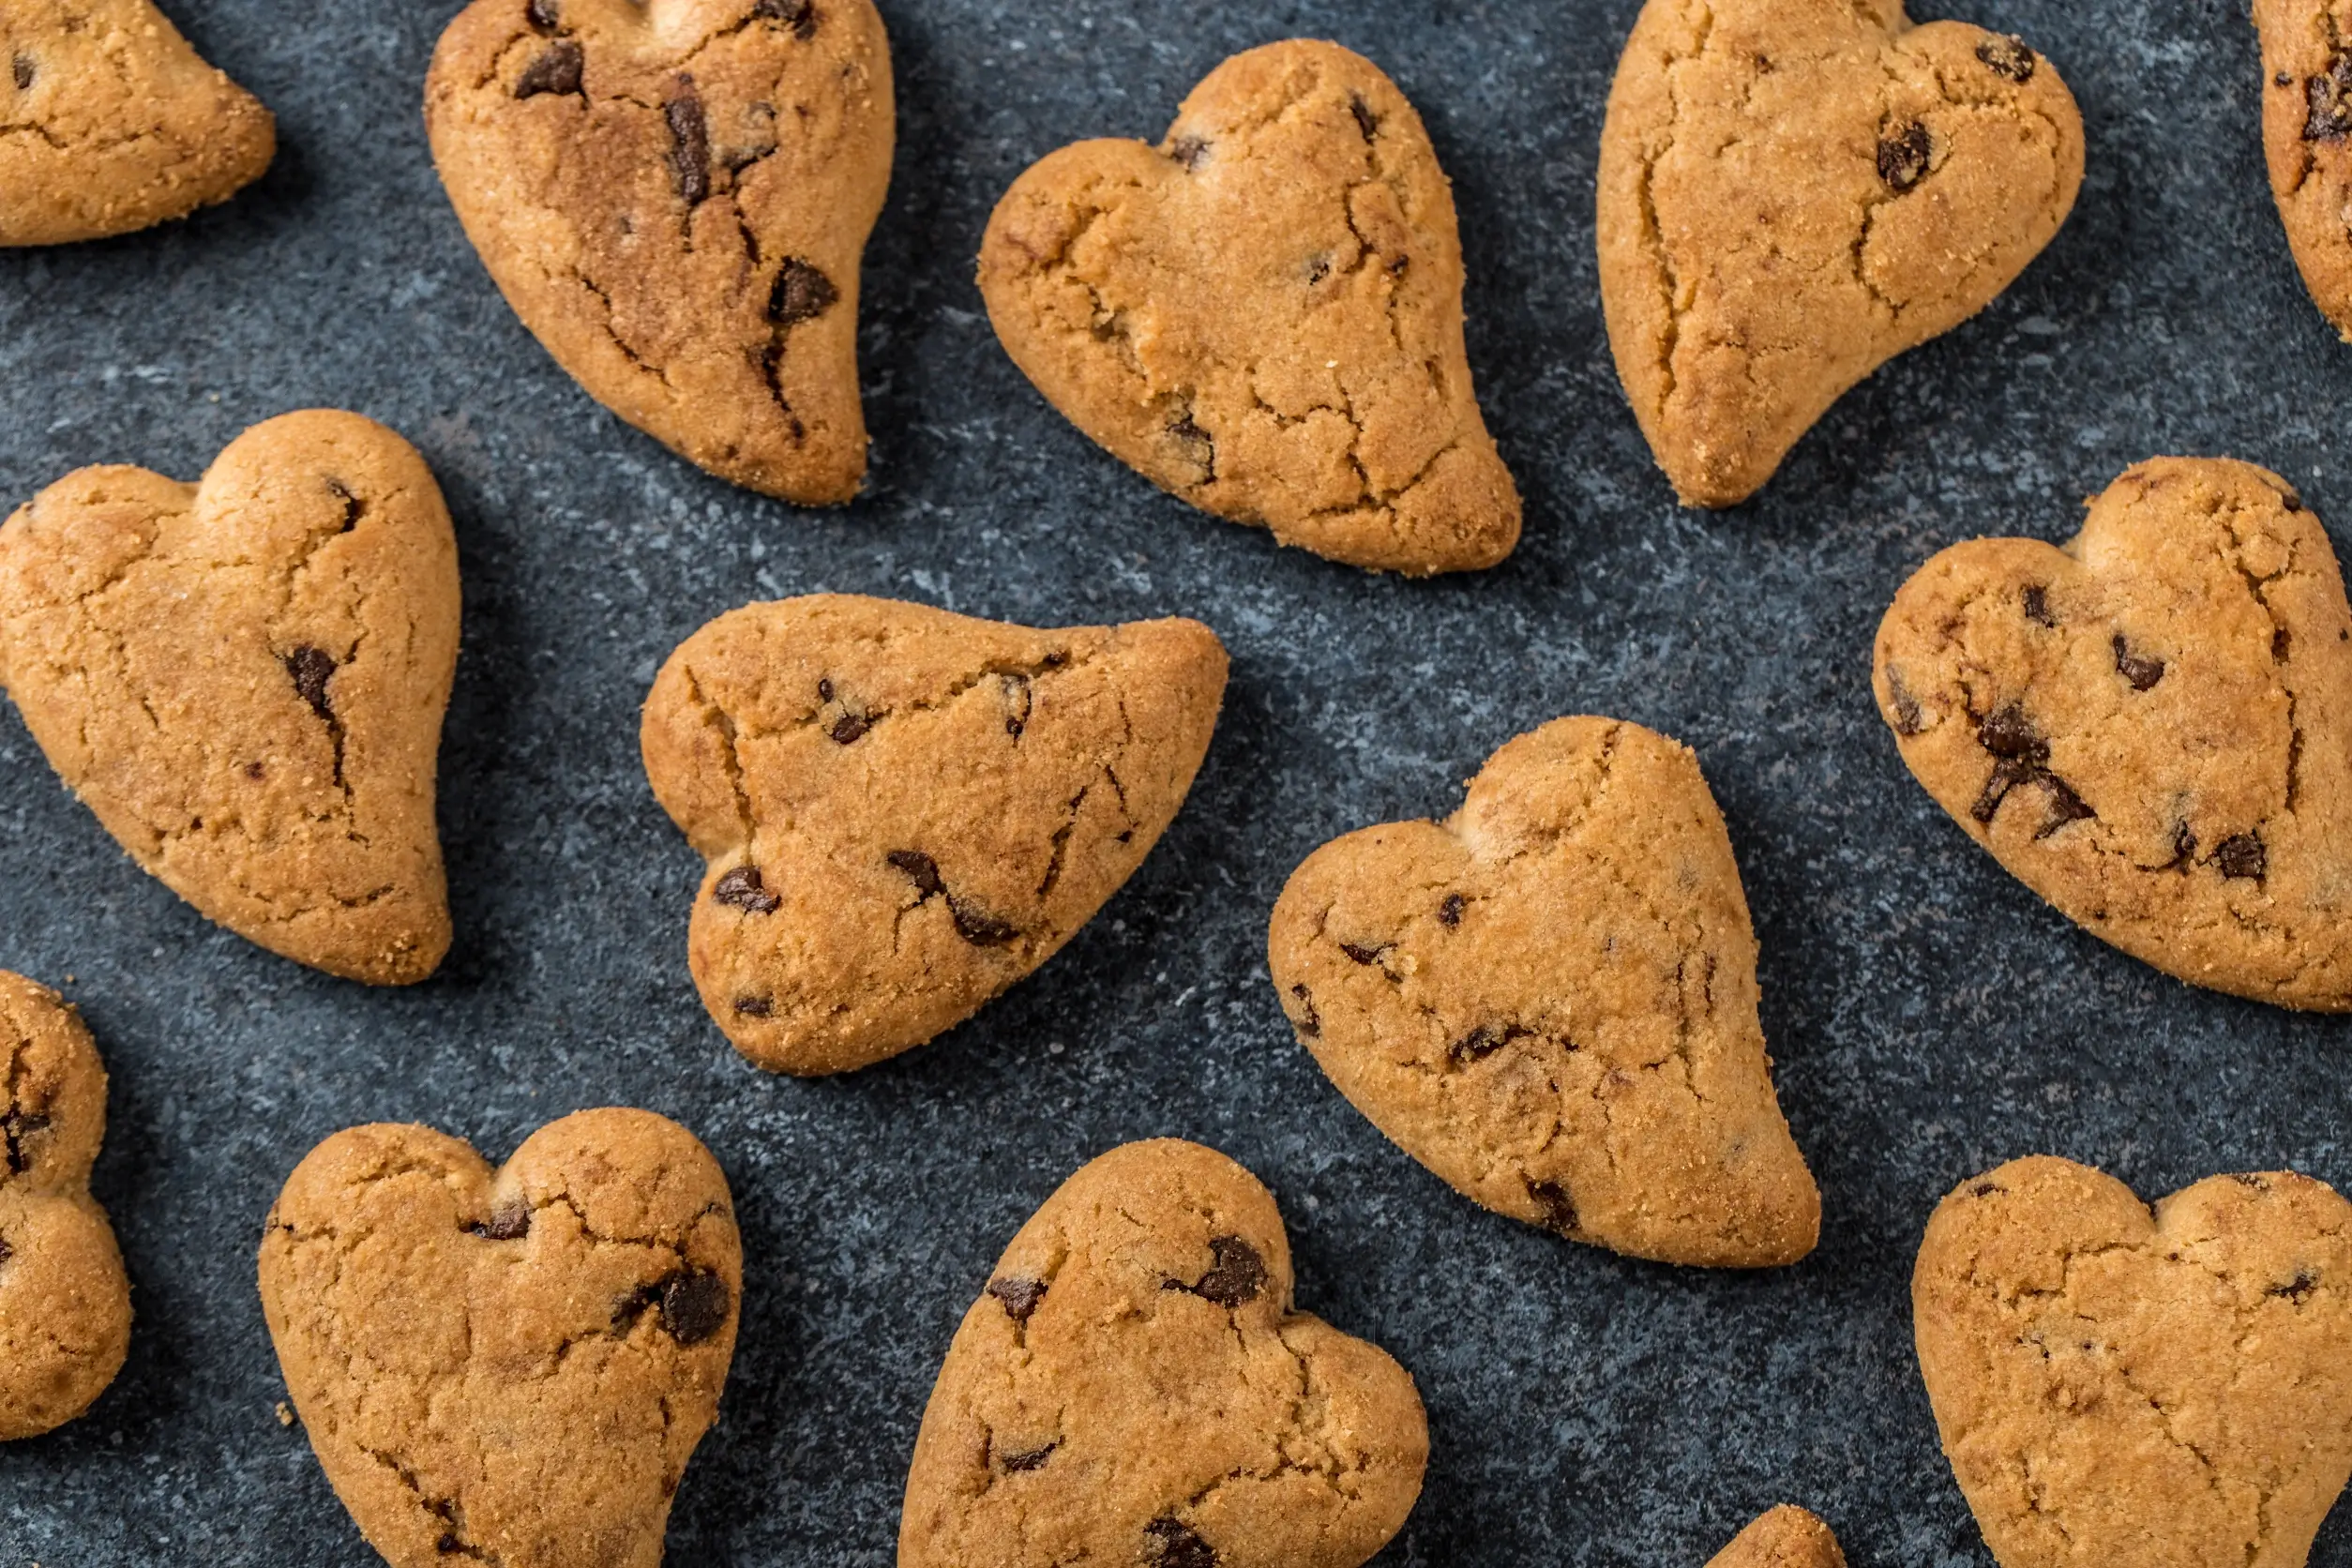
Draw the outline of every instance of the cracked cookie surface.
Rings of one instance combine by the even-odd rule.
[[[262,174],[275,156],[274,120],[259,101],[204,61],[150,0],[10,0],[0,11],[0,246],[51,245],[124,234],[178,218],[228,198]]]
[[[1758,1011],[1755,938],[1726,830],[1691,751],[1636,724],[1572,716],[1515,738],[1488,760],[1455,817],[1364,828],[1321,847],[1294,872],[1275,906],[1268,940],[1269,971],[1296,1035],[1348,1099],[1403,1149],[1480,1205],[1576,1240],[1672,1263],[1754,1267],[1791,1262],[1811,1251],[1819,1234],[1820,1197],[1776,1102]]]
[[[1605,318],[1621,381],[1655,457],[1686,505],[1726,507],[1751,496],[1832,402],[1890,358],[1967,321],[2008,286],[2062,226],[2081,184],[2085,145],[2079,112],[2055,68],[2022,42],[1953,21],[1910,25],[1898,0],[1649,0],[1633,30],[1611,92],[1600,149],[1596,233]]]
[[[1286,1231],[1271,1194],[1243,1167],[1199,1144],[1164,1139],[1123,1145],[1081,1168],[1020,1229],[954,1337],[917,1436],[899,1532],[898,1568],[1048,1568],[1075,1563],[1163,1568],[1354,1568],[1390,1541],[1417,1500],[1429,1445],[1423,1409],[1410,1375],[1381,1349],[1291,1309],[1292,1270]]]
[[[1832,1532],[1825,1523],[1804,1509],[1784,1503],[1752,1522],[1707,1564],[1707,1568],[1846,1568],[1846,1560]]]
[[[855,355],[861,256],[887,188],[895,130],[892,74],[883,24],[869,0],[475,0],[444,33],[427,82],[425,113],[436,164],[456,211],[490,274],[522,322],[596,400],[696,464],[730,481],[806,505],[847,502],[858,492],[867,456]]]
[[[2352,6],[2344,0],[2254,0],[2253,15],[2259,33],[2263,76],[2262,129],[2270,186],[2294,258],[2314,303],[2346,339],[2352,341],[2352,235],[2344,216],[2352,207]]]
[[[2000,1568],[2299,1568],[2352,1464],[2352,1206],[2321,1183],[2295,1174],[2209,1177],[2148,1207],[2114,1178],[2061,1159],[2040,1156],[2014,1161],[1960,1186],[1938,1206],[1927,1228],[1912,1281],[1917,1350],[1947,1455]]]
[[[1226,652],[1208,627],[1181,618],[1103,627],[1033,629],[872,597],[823,595],[746,607],[711,622],[678,647],[657,676],[645,706],[641,739],[647,775],[661,804],[709,864],[689,921],[688,961],[709,1013],[744,1055],[767,1069],[812,1075],[861,1067],[933,1038],[1047,960],[1127,881],[1176,813],[1208,748],[1227,677]]]
[[[396,433],[353,414],[313,410],[264,422],[226,447],[197,486],[125,465],[83,469],[49,487],[0,528],[0,678],[55,771],[139,864],[211,919],[280,955],[341,976],[379,984],[412,984],[437,967],[451,935],[435,815],[436,754],[458,651],[460,593],[454,535],[440,491],[422,458]]]
[[[2299,1009],[2352,1010],[2352,614],[2327,531],[2277,475],[2230,460],[2155,459],[2132,468],[2092,502],[2084,528],[2063,550],[2031,539],[1983,539],[1956,545],[1934,557],[1901,588],[1877,634],[1875,682],[1878,703],[1912,772],[1968,834],[2065,916],[2126,952],[2187,982]]]
[[[1278,540],[1349,564],[1417,575],[1491,566],[1510,553],[1520,533],[1520,500],[1481,417],[1463,341],[1463,261],[1451,190],[1416,112],[1378,67],[1335,44],[1288,40],[1228,59],[1192,92],[1157,149],[1138,141],[1094,140],[1061,148],[1024,173],[996,207],[982,245],[978,277],[994,327],[1012,358],[1051,403],[1102,446],[1171,493],[1219,517],[1268,527]]]
[[[678,1124],[642,1110],[610,1108],[579,1112],[541,1127],[496,1171],[462,1141],[424,1127],[376,1124],[341,1131],[311,1151],[291,1175],[268,1217],[258,1265],[262,1304],[288,1391],[324,1470],[370,1545],[397,1568],[480,1561],[518,1568],[655,1568],[672,1500],[689,1455],[715,1417],[736,1336],[742,1279],[740,1243],[724,1175],[702,1144]]]
[[[132,1318],[128,1279],[110,1223],[89,1190],[90,1173],[103,1137],[107,1078],[93,1041],[75,1011],[47,988],[0,970],[0,1441],[40,1435],[82,1414],[112,1382],[127,1356]]]

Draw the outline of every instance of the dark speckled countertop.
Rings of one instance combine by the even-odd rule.
[[[1726,516],[1678,511],[1618,392],[1596,304],[1591,193],[1605,93],[1637,0],[1343,0],[1216,7],[1191,0],[885,0],[901,103],[895,186],[868,257],[863,368],[875,442],[871,494],[845,511],[803,514],[700,475],[595,406],[517,324],[468,248],[430,169],[417,104],[430,45],[460,0],[165,0],[201,49],[276,110],[284,147],[266,180],[235,203],[157,233],[0,260],[0,494],[10,505],[81,463],[132,460],[191,478],[241,429],[286,409],[336,404],[394,425],[432,461],[456,516],[465,582],[464,647],[441,767],[458,945],[431,983],[378,992],[306,972],[211,927],[132,866],[52,777],[11,708],[0,724],[0,964],[60,985],[84,1009],[113,1072],[110,1138],[96,1179],[127,1251],[139,1317],[128,1366],[86,1419],[0,1452],[0,1568],[373,1562],[277,1401],[283,1396],[252,1282],[262,1215],[299,1155],[332,1130],[374,1118],[428,1121],[502,1158],[535,1125],[575,1108],[626,1102],[683,1120],[725,1163],[746,1229],[745,1326],[722,1416],[688,1469],[670,1536],[675,1564],[888,1564],[906,1459],[949,1334],[1015,1227],[1081,1161],[1125,1138],[1181,1134],[1229,1152],[1270,1183],[1292,1226],[1303,1304],[1386,1347],[1416,1373],[1433,1425],[1426,1493],[1383,1564],[1696,1566],[1764,1505],[1797,1500],[1827,1515],[1863,1568],[1990,1564],[1937,1447],[1909,1343],[1907,1272],[1931,1205],[1963,1176],[2037,1150],[2100,1164],[2152,1196],[2216,1170],[2293,1167],[2351,1189],[2352,1026],[2189,990],[2073,929],[1970,845],[1908,778],[1869,697],[1868,640],[1895,586],[1936,548],[1984,532],[2067,536],[2085,496],[2151,453],[2233,454],[2280,470],[2350,540],[2352,360],[2300,290],[2263,182],[2257,60],[2243,0],[1972,0],[1967,18],[2027,37],[2060,66],[2087,115],[2089,173],[2073,220],[2022,280],[1972,324],[1893,364],[1835,408],[1757,501]],[[1370,1129],[1291,1041],[1261,966],[1264,920],[1288,871],[1319,841],[1371,821],[1446,811],[1488,751],[1540,720],[1579,710],[1633,717],[1694,745],[1727,816],[1756,918],[1780,1097],[1826,1197],[1823,1245],[1802,1266],[1747,1276],[1641,1265],[1471,1208]],[[636,711],[659,658],[704,619],[746,600],[819,589],[874,592],[1037,625],[1189,613],[1215,626],[1235,656],[1225,719],[1191,802],[1133,882],[1045,970],[938,1044],[851,1078],[802,1083],[750,1070],[704,1018],[684,967],[684,918],[701,867],[654,804],[637,759]],[[1301,33],[1334,37],[1380,61],[1421,108],[1456,187],[1470,270],[1470,347],[1488,418],[1529,503],[1525,544],[1491,574],[1412,584],[1327,564],[1162,498],[1047,409],[993,342],[971,274],[992,200],[1036,156],[1081,135],[1158,135],[1189,85],[1232,51]],[[2313,1560],[2352,1566],[2343,1509]]]

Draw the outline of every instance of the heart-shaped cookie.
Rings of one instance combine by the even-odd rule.
[[[1912,26],[1898,0],[1648,0],[1621,58],[1604,125],[1598,170],[1597,243],[1604,313],[1621,381],[1656,459],[1686,505],[1726,507],[1749,497],[1835,400],[1890,358],[1959,324],[1993,300],[2056,235],[2083,179],[2084,142],[2079,112],[2054,67],[2021,41],[1952,21]]]
[[[38,1435],[81,1415],[114,1379],[128,1352],[131,1317],[128,1279],[107,1216],[89,1192],[89,1177],[104,1131],[106,1076],[94,1045],[76,1013],[53,992],[16,974],[0,970],[0,1441]]]
[[[151,0],[9,0],[0,12],[0,246],[50,245],[123,234],[172,219],[227,198],[261,175],[275,156],[274,119],[260,102],[203,59]]]
[[[1772,1510],[1750,1524],[1711,1560],[1706,1568],[1846,1568],[1846,1560],[1832,1532],[1825,1523],[1804,1509],[1784,1504]]]
[[[1169,492],[1217,516],[1269,528],[1279,541],[1357,565],[1418,575],[1490,566],[1509,554],[1520,533],[1520,499],[1482,420],[1464,345],[1462,254],[1450,187],[1415,110],[1377,66],[1333,43],[1287,40],[1229,58],[1191,93],[1161,145],[1101,139],[1063,147],[1025,172],[998,204],[983,240],[978,277],[998,337],[1043,396],[1090,437]]]
[[[2352,1467],[2352,1206],[2321,1183],[2293,1174],[2211,1177],[2147,1208],[2122,1183],[2066,1160],[2033,1156],[1965,1184],[1940,1203],[1925,1232],[1912,1285],[1918,1354],[1947,1455],[2000,1568],[2299,1568]]]
[[[1348,1099],[1400,1147],[1484,1207],[1617,1252],[1679,1263],[1746,1267],[1791,1263],[1818,1240],[1819,1196],[1776,1102],[1758,1012],[1756,943],[1727,833],[1692,752],[1629,722],[1579,716],[1557,720],[1512,741],[1490,758],[1452,819],[1393,823],[1354,832],[1321,847],[1294,872],[1273,912],[1268,968],[1297,1035]]]
[[[1071,1563],[1139,1564],[1147,1568],[1355,1568],[1391,1540],[1416,1501],[1429,1448],[1424,1412],[1410,1376],[1381,1349],[1291,1309],[1292,1271],[1286,1231],[1271,1194],[1243,1167],[1202,1146],[1167,1138],[1122,1146],[1082,1167],[1021,1228],[954,1337],[917,1436],[900,1526],[898,1568],[1049,1568]]]
[[[2254,0],[2253,14],[2259,33],[2264,86],[2262,130],[2271,188],[2294,256],[2313,299],[2347,339],[2352,341],[2352,240],[2344,215],[2352,208],[2352,51],[2341,35],[2338,15],[2330,0]]]
[[[888,185],[895,130],[892,74],[882,21],[867,0],[475,0],[444,33],[427,80],[426,118],[435,161],[460,219],[510,306],[557,360],[600,403],[702,468],[735,483],[807,505],[847,502],[858,492],[867,455],[855,355],[861,256]]]
[[[397,1568],[479,1561],[517,1568],[656,1568],[672,1498],[690,1455],[715,1416],[737,1334],[741,1246],[722,1170],[690,1132],[648,1111],[613,1108],[578,1112],[540,1128],[495,1172],[466,1143],[420,1126],[367,1125],[334,1135],[303,1158],[271,1211],[259,1259],[261,1299],[288,1391],[326,1475],[369,1542]]]
[[[279,954],[336,974],[377,984],[411,984],[435,969],[451,939],[444,871],[435,824],[436,756],[459,641],[459,580],[452,524],[424,460],[396,433],[352,414],[313,410],[257,425],[224,450],[197,486],[129,466],[85,468],[51,486],[0,528],[0,677],[53,766],[136,861],[210,918]]]
[[[2029,887],[2090,932],[2184,981],[2287,1006],[2352,1010],[2352,613],[2327,532],[2282,478],[2229,460],[2159,459],[2133,467],[2093,502],[2082,531],[2062,550],[2030,539],[1979,539],[1941,551],[1902,587],[1877,637],[1877,701],[1912,772],[1956,822]]]
[[[645,704],[641,747],[659,801],[709,864],[688,927],[688,961],[707,1009],[740,1051],[767,1069],[814,1075],[861,1067],[933,1038],[1045,962],[1125,882],[1176,813],[1206,752],[1225,687],[1227,655],[1210,629],[1187,619],[1040,631],[888,600],[822,594],[737,610],[705,626],[674,651]]]

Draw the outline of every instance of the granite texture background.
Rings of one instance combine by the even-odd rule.
[[[2352,540],[2342,422],[2352,360],[2300,290],[2261,174],[2256,43],[2241,0],[1970,0],[1967,18],[2027,37],[2059,65],[2086,111],[2089,175],[2073,220],[2020,283],[1969,325],[1894,363],[1836,407],[1756,502],[1721,517],[1678,511],[1617,389],[1598,311],[1591,227],[1594,154],[1608,80],[1639,0],[1105,1],[885,0],[902,109],[894,189],[867,259],[864,373],[875,441],[870,494],[845,511],[802,514],[701,475],[595,406],[520,328],[469,249],[430,168],[417,104],[429,51],[460,0],[166,0],[201,49],[275,108],[284,145],[269,176],[236,203],[156,233],[49,252],[0,253],[0,493],[11,505],[81,463],[132,460],[191,478],[245,426],[305,405],[361,410],[414,439],[445,486],[463,551],[464,648],[441,768],[458,945],[430,984],[384,993],[311,974],[210,927],[133,867],[53,779],[11,709],[0,720],[0,964],[62,986],[89,1018],[113,1073],[110,1139],[96,1176],[135,1279],[136,1337],[126,1371],[85,1420],[0,1452],[0,1567],[373,1562],[277,1401],[282,1394],[252,1283],[260,1223],[285,1173],[319,1138],[367,1119],[428,1121],[501,1158],[535,1125],[575,1108],[626,1102],[678,1117],[725,1163],[746,1229],[745,1328],[722,1416],[687,1473],[670,1536],[677,1564],[888,1564],[914,1427],[954,1325],[1018,1223],[1078,1163],[1123,1139],[1181,1134],[1228,1151],[1271,1184],[1293,1229],[1304,1305],[1392,1349],[1419,1378],[1436,1449],[1422,1502],[1383,1564],[1696,1564],[1766,1504],[1801,1500],[1830,1517],[1859,1565],[1990,1563],[1937,1445],[1909,1342],[1907,1272],[1929,1209],[1963,1177],[2038,1150],[2100,1164],[2152,1197],[2215,1170],[2292,1167],[2351,1188],[2352,1027],[2189,990],[2074,930],[1973,848],[1907,776],[1867,690],[1868,640],[1895,586],[1937,547],[1985,532],[2065,537],[2086,495],[2151,453],[2234,454],[2280,470]],[[1377,820],[1449,811],[1485,755],[1518,731],[1570,711],[1634,717],[1696,746],[1728,818],[1756,918],[1780,1097],[1826,1195],[1824,1243],[1802,1266],[1745,1277],[1639,1264],[1554,1240],[1460,1201],[1349,1108],[1290,1038],[1262,969],[1263,921],[1289,870],[1325,837]],[[1043,625],[1186,612],[1214,626],[1235,656],[1224,724],[1190,804],[1138,877],[1048,968],[941,1042],[852,1078],[800,1083],[749,1069],[704,1018],[684,968],[684,922],[701,866],[655,805],[637,761],[637,708],[658,660],[701,622],[748,598],[858,590]],[[1470,346],[1489,421],[1529,502],[1525,544],[1493,573],[1413,584],[1324,563],[1162,498],[1048,410],[993,343],[971,275],[988,210],[1026,162],[1081,135],[1158,136],[1185,90],[1229,52],[1302,33],[1334,37],[1383,63],[1424,113],[1456,187],[1470,267]],[[2313,1560],[2352,1565],[2343,1509]]]

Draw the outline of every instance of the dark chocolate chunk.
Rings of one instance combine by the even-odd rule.
[[[672,1274],[658,1285],[658,1304],[661,1326],[681,1346],[692,1346],[713,1337],[726,1324],[731,1308],[731,1295],[725,1279],[714,1272],[689,1269]]]
[[[2036,839],[2046,837],[2073,822],[2095,818],[2097,814],[2070,785],[2045,769],[2036,778],[2048,793],[2047,814],[2043,822],[2036,831]]]
[[[247,764],[244,770],[247,778],[256,781],[261,781],[266,777],[266,768],[264,762],[256,761]]]
[[[2301,137],[2307,141],[2340,141],[2352,134],[2352,56],[2338,55],[2325,73],[2306,79],[2307,117]]]
[[[1216,1568],[1216,1555],[1207,1542],[1189,1527],[1170,1515],[1163,1515],[1146,1524],[1146,1560],[1151,1568]]]
[[[2156,686],[2163,678],[2166,671],[2166,662],[2160,658],[2135,656],[2131,653],[2125,637],[2118,632],[2113,639],[2113,647],[2117,670],[2136,691],[2145,692]]]
[[[2267,873],[2267,848],[2256,833],[2246,833],[2224,838],[2216,847],[2213,861],[2226,879],[2261,881]]]
[[[469,1232],[480,1238],[496,1241],[509,1241],[524,1238],[530,1229],[532,1211],[527,1202],[512,1201],[494,1209],[488,1220],[469,1227]]]
[[[835,698],[835,689],[833,684],[827,676],[819,681],[818,691],[821,702],[831,702]]]
[[[1897,668],[1890,664],[1885,671],[1889,697],[1893,712],[1894,727],[1901,737],[1914,737],[1924,731],[1924,716],[1920,704],[1907,688]]]
[[[2173,842],[2175,857],[2164,869],[2180,868],[2185,870],[2194,861],[2198,846],[2197,837],[2185,822],[2177,825]]]
[[[1579,1232],[1578,1217],[1571,1196],[1565,1187],[1559,1183],[1531,1181],[1527,1184],[1530,1195],[1543,1212],[1542,1225],[1560,1236],[1573,1238]]]
[[[734,1011],[739,1015],[763,1018],[771,1016],[773,1009],[773,1001],[771,997],[756,995],[737,996],[732,1004]]]
[[[1258,1297],[1268,1277],[1262,1258],[1251,1244],[1238,1236],[1228,1235],[1212,1238],[1213,1267],[1195,1284],[1187,1285],[1175,1279],[1165,1282],[1163,1289],[1187,1291],[1230,1310]]]
[[[2319,1283],[2318,1275],[2307,1268],[2300,1268],[2290,1282],[2284,1285],[2271,1287],[2267,1293],[2271,1296],[2282,1298],[2299,1304]]]
[[[1205,470],[1206,480],[1214,480],[1215,475],[1216,451],[1214,437],[1195,422],[1191,410],[1187,409],[1182,416],[1168,426],[1168,431],[1183,447],[1185,458]]]
[[[0,1149],[4,1149],[6,1168],[10,1173],[21,1173],[30,1168],[31,1156],[24,1147],[24,1139],[48,1128],[52,1122],[46,1114],[13,1112],[0,1122]]]
[[[1368,946],[1344,942],[1338,944],[1342,953],[1357,964],[1368,966],[1377,964],[1382,954],[1389,950],[1390,944]]]
[[[2293,85],[2294,79],[2291,73],[2284,71],[2279,71],[2274,76],[2273,80],[2274,85],[2281,87],[2287,87]]]
[[[2035,53],[2019,38],[2013,36],[1998,36],[1980,44],[1975,52],[1979,59],[1997,74],[2019,83],[2028,82],[2034,74],[2037,62]]]
[[[796,37],[805,40],[813,37],[817,29],[819,18],[816,7],[808,0],[758,0],[751,14],[757,18],[777,22],[789,27]]]
[[[1060,1444],[1058,1440],[1036,1449],[1006,1454],[1002,1465],[1007,1472],[1028,1472],[1042,1468]]]
[[[2006,1191],[1999,1184],[1989,1180],[1983,1180],[1972,1184],[1968,1190],[1971,1197],[1983,1198]]]
[[[527,23],[535,30],[543,34],[551,34],[559,30],[561,23],[560,0],[528,0],[525,10]]]
[[[1349,108],[1364,138],[1368,143],[1376,139],[1380,120],[1361,94],[1350,93]]]
[[[1195,136],[1184,136],[1177,139],[1170,143],[1169,156],[1188,172],[1196,171],[1205,159],[1210,149],[1210,143],[1204,139]]]
[[[12,1249],[5,1239],[0,1239],[0,1263],[5,1263],[12,1255]]]
[[[1315,1006],[1310,989],[1304,984],[1294,984],[1290,988],[1292,996],[1298,1001],[1301,1016],[1294,1019],[1295,1026],[1300,1033],[1310,1037],[1319,1037],[1320,1033],[1319,1016]]]
[[[282,661],[298,693],[320,718],[332,721],[334,716],[326,688],[339,665],[332,656],[318,648],[304,644],[284,657]]]
[[[2028,620],[2046,627],[2056,627],[2058,624],[2048,609],[2046,585],[2035,584],[2025,587],[2021,595],[2024,612]]]
[[[675,79],[671,95],[664,105],[664,115],[671,143],[668,157],[677,194],[690,205],[698,204],[711,194],[710,152],[706,116],[691,76],[682,73]]]
[[[1025,1326],[1048,1293],[1048,1283],[1033,1278],[1006,1276],[992,1279],[985,1290],[987,1294],[999,1300],[1010,1319],[1017,1324]]]
[[[2271,642],[2271,653],[2274,662],[2286,662],[2289,656],[2292,640],[2290,631],[2285,628],[2279,628],[2274,631]]]
[[[2229,1179],[2239,1184],[2255,1190],[2264,1191],[2269,1190],[2271,1184],[2267,1176],[2260,1173],[2229,1173]]]
[[[767,312],[770,323],[786,329],[799,323],[819,317],[838,301],[838,291],[822,270],[799,258],[789,258],[781,264],[771,291]]]
[[[1531,1036],[1535,1032],[1515,1023],[1499,1026],[1488,1024],[1481,1025],[1448,1048],[1448,1055],[1457,1065],[1483,1060],[1515,1040]]]
[[[835,721],[828,731],[830,738],[837,744],[845,746],[855,743],[874,727],[870,716],[865,714],[852,713],[844,715]]]
[[[575,40],[560,39],[551,43],[530,63],[517,81],[515,98],[522,99],[544,94],[570,95],[581,92],[584,55],[581,46]]]
[[[931,856],[919,851],[899,850],[890,852],[885,855],[886,864],[912,881],[919,897],[925,899],[942,894],[945,890],[935,862]]]
[[[1333,258],[1328,251],[1316,253],[1309,261],[1306,279],[1310,286],[1319,284],[1331,275],[1333,268]]]
[[[12,56],[12,71],[15,86],[21,91],[29,90],[35,83],[37,73],[35,61],[28,55],[19,53]]]
[[[1998,758],[2040,762],[2048,760],[2050,747],[2017,703],[2010,703],[1980,722],[1978,733],[1979,744]]]
[[[2285,510],[2291,513],[2301,512],[2304,508],[2304,505],[2299,491],[2292,486],[2282,482],[2280,492],[2281,501]]]
[[[714,887],[712,895],[714,902],[754,913],[771,913],[780,907],[780,897],[764,887],[762,875],[758,866],[743,865],[732,868],[721,876]]]
[[[1899,194],[1913,188],[1929,171],[1932,150],[1932,138],[1924,126],[1915,121],[1900,125],[1883,135],[1877,146],[1877,164],[1883,182]]]
[[[975,946],[1004,945],[1017,940],[1021,933],[1018,927],[979,909],[966,900],[950,896],[947,901],[952,919],[958,935]]]
[[[1458,926],[1466,907],[1464,897],[1457,893],[1450,893],[1440,903],[1438,913],[1438,920],[1444,926],[1451,927]]]

